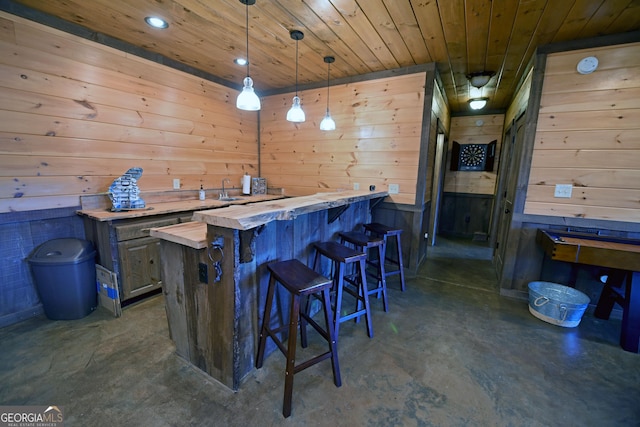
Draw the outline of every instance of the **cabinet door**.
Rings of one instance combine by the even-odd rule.
[[[123,294],[122,299],[126,300],[161,287],[160,244],[160,239],[153,237],[149,237],[121,242],[118,245],[121,268],[120,270]]]

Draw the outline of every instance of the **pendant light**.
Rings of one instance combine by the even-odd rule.
[[[320,129],[324,131],[328,131],[335,130],[336,126],[335,122],[332,118],[329,111],[329,96],[330,68],[330,64],[334,62],[335,58],[332,56],[324,56],[324,62],[328,64],[327,90],[327,107],[325,116],[320,124]]]
[[[256,94],[253,87],[253,81],[249,75],[249,40],[248,36],[249,28],[248,10],[250,5],[255,4],[256,0],[239,0],[241,3],[246,5],[246,44],[247,48],[246,52],[247,58],[246,66],[247,68],[247,75],[244,79],[243,84],[243,88],[241,92],[237,97],[236,106],[239,109],[249,111],[255,111],[260,110],[261,106],[259,97]]]
[[[293,98],[293,103],[291,109],[288,111],[286,119],[291,122],[301,123],[305,121],[305,114],[301,107],[300,100],[298,96],[298,41],[303,39],[304,35],[301,31],[297,30],[290,31],[290,35],[292,39],[296,40],[296,94]]]
[[[487,103],[488,98],[476,98],[468,100],[471,109],[475,110],[479,110],[485,107]]]

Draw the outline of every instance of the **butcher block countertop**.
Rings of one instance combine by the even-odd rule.
[[[194,212],[193,220],[221,227],[242,230],[248,230],[275,220],[293,220],[296,216],[322,210],[343,206],[370,199],[384,197],[388,195],[387,191],[357,191],[347,191],[320,193],[314,195],[294,197],[246,205],[238,205],[215,209]]]
[[[265,194],[263,195],[232,196],[238,198],[238,200],[224,201],[212,198],[201,201],[197,199],[162,202],[148,203],[146,208],[126,211],[112,212],[109,208],[93,209],[81,209],[77,213],[88,217],[98,221],[108,221],[144,217],[165,214],[221,208],[233,205],[241,205],[284,198],[282,195]]]
[[[201,222],[194,221],[190,222],[178,224],[157,228],[150,228],[150,234],[151,236],[160,238],[171,242],[176,243],[196,249],[202,249],[207,247],[207,224]]]

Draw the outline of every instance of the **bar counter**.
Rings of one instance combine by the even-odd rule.
[[[387,196],[387,191],[354,191],[318,193],[314,195],[288,198],[253,204],[248,206],[244,205],[230,206],[225,208],[200,211],[194,213],[194,220],[217,226],[241,230],[248,230],[268,223],[275,220],[289,220],[294,219],[298,216],[324,210],[343,207],[354,203]]]
[[[205,210],[215,208],[222,208],[233,205],[241,205],[284,198],[280,195],[263,194],[265,195],[237,196],[232,197],[233,200],[221,200],[214,198],[209,198],[205,200],[191,199],[193,200],[176,200],[148,203],[145,208],[117,211],[113,211],[109,208],[80,209],[77,213],[97,221],[110,221],[154,216],[174,213]]]
[[[232,390],[237,390],[245,377],[254,369],[258,337],[268,285],[267,263],[295,258],[310,266],[313,254],[311,244],[316,241],[337,240],[337,232],[361,229],[362,224],[371,221],[371,207],[388,195],[387,191],[345,191],[318,194],[196,212],[192,215],[196,222],[150,230],[152,235],[161,238],[161,252],[163,263],[163,287],[170,333],[178,354]],[[287,312],[288,300],[282,299],[279,313],[273,313],[272,317]],[[269,354],[276,348],[270,341]]]

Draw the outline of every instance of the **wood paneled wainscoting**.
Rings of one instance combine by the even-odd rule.
[[[492,212],[494,195],[457,193],[444,193],[442,202],[438,233],[446,236],[463,238],[465,239],[486,240],[489,232],[489,228]]]
[[[81,239],[85,237],[82,220],[76,213],[77,207],[63,208],[23,212],[0,213],[0,328],[43,313],[43,309],[38,296],[27,259],[35,248],[47,241],[57,238],[76,238]]]

